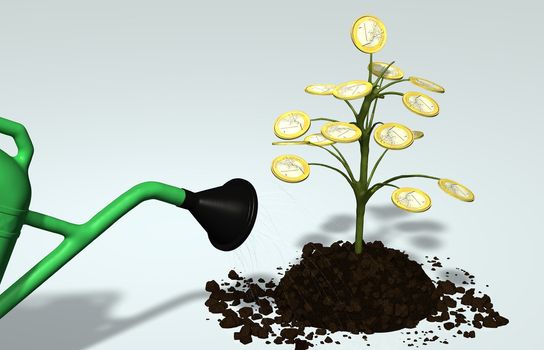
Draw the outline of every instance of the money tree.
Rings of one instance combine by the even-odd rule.
[[[315,95],[332,96],[345,102],[353,114],[352,121],[342,121],[330,118],[312,118],[306,113],[300,110],[292,110],[280,115],[274,123],[274,134],[284,141],[273,142],[273,145],[288,145],[309,146],[323,149],[336,159],[343,169],[331,165],[314,162],[309,163],[301,157],[293,154],[286,154],[276,157],[272,163],[272,173],[280,180],[291,183],[303,181],[309,176],[311,166],[323,167],[339,173],[347,182],[353,191],[356,201],[355,253],[360,254],[364,246],[363,234],[365,209],[368,202],[377,191],[384,188],[393,188],[391,199],[395,206],[410,212],[424,212],[431,207],[431,199],[428,194],[417,188],[396,186],[395,181],[407,178],[424,178],[435,180],[443,191],[459,200],[470,202],[474,200],[474,194],[465,186],[453,180],[422,174],[403,174],[372,183],[376,169],[389,151],[397,151],[405,149],[424,136],[423,132],[411,129],[399,123],[374,121],[378,101],[390,96],[400,96],[405,107],[410,111],[420,116],[431,118],[439,115],[439,105],[434,99],[423,93],[415,91],[401,92],[389,90],[394,86],[404,82],[409,82],[422,89],[436,93],[445,93],[445,88],[427,79],[413,76],[405,78],[402,69],[392,63],[373,61],[374,54],[382,49],[387,39],[387,32],[383,22],[373,16],[366,15],[361,17],[354,22],[351,32],[351,39],[358,49],[369,56],[368,75],[367,80],[355,80],[334,84],[313,84],[306,87],[305,92]],[[360,156],[359,173],[358,179],[347,161],[335,143],[359,143]],[[369,159],[371,138],[384,149],[374,164],[370,168]],[[309,134],[302,139],[296,140],[308,132],[313,122],[324,122],[319,133]],[[360,107],[354,104],[360,101]]]

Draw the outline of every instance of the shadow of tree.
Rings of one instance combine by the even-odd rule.
[[[443,247],[443,242],[438,235],[446,230],[446,226],[442,223],[434,220],[430,220],[426,219],[426,220],[400,222],[395,225],[395,229],[402,232],[411,234],[417,233],[417,236],[412,236],[408,239],[413,246],[426,250],[431,249],[437,249]]]
[[[205,299],[207,295],[203,289],[182,294],[159,304],[131,317],[119,319],[112,318],[109,311],[122,298],[118,292],[110,291],[94,293],[66,294],[39,296],[31,302],[20,305],[0,321],[0,338],[3,349],[22,349],[26,350],[43,349],[70,350],[83,350],[170,311],[196,301]]]
[[[442,223],[437,221],[431,220],[421,220],[417,221],[409,221],[397,223],[395,226],[398,230],[405,232],[413,232],[420,233],[424,232],[431,233],[436,233],[443,232],[446,228]]]
[[[443,242],[438,235],[446,230],[446,226],[442,223],[437,221],[425,219],[426,220],[412,221],[405,221],[393,224],[386,221],[382,223],[378,230],[365,233],[365,241],[372,241],[379,240],[386,244],[390,243],[396,237],[407,236],[409,241],[414,247],[424,249],[437,249],[443,246]]]
[[[425,249],[437,249],[443,246],[443,242],[434,236],[416,236],[418,237],[413,237],[410,239],[410,243],[416,247],[418,248]]]
[[[404,236],[408,237],[409,242],[416,248],[427,249],[437,249],[443,246],[443,240],[441,240],[438,234],[444,232],[447,228],[442,222],[426,219],[411,221],[404,221],[398,222],[398,219],[403,219],[408,218],[411,214],[403,211],[391,205],[383,205],[379,206],[368,206],[365,211],[381,224],[377,230],[367,231],[364,234],[365,241],[370,242],[379,240],[385,244],[392,243],[393,238]],[[322,232],[310,232],[301,236],[296,243],[299,248],[310,242],[320,243],[328,245],[340,239],[330,234],[351,233],[355,231],[355,216],[350,214],[334,214],[327,218],[320,226]],[[348,239],[352,239],[351,235]]]
[[[342,233],[350,230],[355,227],[355,216],[347,214],[336,214],[331,216],[321,225],[321,229],[325,232],[330,233]]]
[[[321,232],[312,232],[301,235],[300,239],[296,243],[298,247],[303,247],[307,242],[321,243],[325,245],[330,244],[340,239],[330,234],[338,234],[350,231],[354,231],[355,221],[355,216],[348,214],[335,214],[328,217],[320,226]]]
[[[410,214],[392,205],[372,205],[366,207],[365,212],[370,214],[374,216],[378,219],[391,219],[410,216]]]

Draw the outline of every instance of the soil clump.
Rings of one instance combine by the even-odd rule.
[[[343,338],[360,337],[370,347],[367,335],[378,332],[387,332],[414,328],[424,319],[427,323],[439,323],[438,329],[453,332],[453,337],[475,338],[475,330],[483,327],[496,328],[507,324],[508,320],[495,311],[488,295],[478,296],[474,288],[466,289],[448,280],[432,281],[419,263],[409,259],[408,255],[398,250],[385,247],[380,241],[365,244],[362,254],[356,255],[350,242],[337,242],[328,247],[318,243],[309,243],[304,246],[300,260],[286,269],[278,285],[272,280],[245,278],[233,270],[228,273],[229,282],[208,281],[205,288],[210,294],[206,304],[210,312],[222,315],[219,324],[222,328],[239,328],[234,333],[234,339],[244,344],[252,342],[254,337],[262,339],[268,344],[294,344],[296,350],[308,349],[318,343],[341,343],[335,333],[344,331]],[[405,331],[407,345],[416,347],[437,341],[448,344],[436,331]],[[437,256],[427,261],[434,272],[443,267]],[[474,276],[463,270],[457,269],[471,280],[462,284],[474,284]]]

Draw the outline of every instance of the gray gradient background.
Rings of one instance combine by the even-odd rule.
[[[479,288],[490,294],[497,309],[512,321],[506,328],[479,331],[475,340],[457,339],[447,349],[484,349],[535,348],[540,339],[542,302],[541,251],[544,242],[541,225],[542,127],[541,97],[538,90],[543,74],[541,3],[534,0],[511,1],[353,1],[165,1],[106,0],[85,1],[0,1],[0,114],[27,124],[37,150],[31,171],[34,194],[32,209],[75,222],[83,222],[131,185],[147,180],[163,181],[196,191],[216,186],[235,176],[250,180],[259,192],[260,212],[253,234],[240,250],[226,254],[213,249],[196,221],[186,212],[158,203],[147,203],[130,213],[0,322],[0,346],[4,349],[180,349],[184,348],[261,349],[265,346],[259,340],[245,347],[232,340],[232,331],[219,329],[214,320],[206,321],[204,281],[222,278],[232,266],[252,276],[272,276],[277,266],[289,264],[306,241],[353,239],[354,202],[350,190],[338,174],[316,167],[307,181],[294,185],[278,182],[270,172],[271,159],[284,152],[301,154],[309,161],[335,162],[319,149],[273,148],[272,124],[277,115],[291,109],[303,109],[313,116],[349,118],[350,113],[345,104],[332,98],[307,95],[302,90],[309,83],[366,79],[367,57],[352,45],[349,35],[352,22],[362,14],[374,14],[384,21],[390,34],[385,48],[374,57],[380,61],[396,60],[408,75],[421,75],[446,86],[446,95],[435,95],[441,106],[441,114],[432,120],[407,112],[398,96],[390,96],[377,108],[379,121],[396,121],[424,131],[427,136],[405,151],[388,153],[375,179],[416,172],[452,178],[464,183],[476,193],[476,201],[468,205],[443,194],[433,181],[419,180],[397,182],[426,190],[434,200],[431,211],[409,215],[392,206],[387,188],[376,195],[368,208],[366,237],[409,252],[415,260],[427,255],[450,256],[446,269],[464,268],[476,275]],[[2,291],[60,242],[57,236],[25,227],[3,282]],[[400,333],[371,336],[374,349],[405,349]],[[341,147],[353,162],[359,160],[355,144]],[[340,348],[359,349],[362,345],[355,340]],[[14,146],[3,137],[1,145],[13,152]],[[428,349],[443,349],[443,344],[431,344]],[[397,90],[414,90],[408,83]],[[379,148],[373,145],[372,153],[375,160]]]

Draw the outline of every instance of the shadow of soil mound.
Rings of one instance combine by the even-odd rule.
[[[343,332],[342,337],[351,339],[352,335],[360,335],[369,346],[367,335],[379,332],[388,332],[416,327],[421,321],[438,324],[438,330],[451,331],[453,337],[474,338],[476,328],[496,328],[507,324],[508,320],[494,310],[489,295],[478,296],[474,289],[467,289],[448,280],[433,282],[423,269],[422,265],[412,260],[403,252],[385,247],[380,241],[365,244],[362,254],[355,254],[351,243],[336,242],[327,248],[318,243],[309,243],[304,246],[301,257],[284,272],[280,266],[278,274],[283,276],[277,285],[273,280],[243,278],[232,269],[228,275],[229,281],[208,281],[205,288],[210,294],[205,304],[211,313],[222,314],[218,324],[223,328],[239,328],[234,334],[234,339],[244,344],[252,342],[254,337],[264,339],[267,344],[295,344],[295,350],[307,349],[317,343],[341,343],[335,339],[335,332]],[[423,345],[437,341],[445,344],[449,342],[430,330],[421,332],[415,331],[416,337],[406,332],[409,337],[405,342],[408,346]],[[436,257],[428,261],[434,270],[442,268],[441,261]]]
[[[405,328],[412,328],[432,313],[439,299],[435,286],[420,265],[398,250],[386,248],[380,241],[367,243],[362,254],[356,254],[351,243],[335,243],[329,247],[311,243],[304,246],[301,262],[288,270],[276,289],[275,300],[282,322],[296,322],[301,325],[327,329],[334,331],[363,332],[367,334],[393,331]]]

